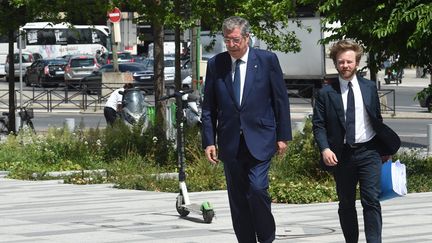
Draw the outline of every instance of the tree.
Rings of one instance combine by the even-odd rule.
[[[50,6],[46,0],[38,1],[39,0],[15,1],[9,0],[11,1],[0,1],[0,34],[4,34],[8,36],[9,44],[8,57],[9,55],[9,71],[8,69],[9,77],[8,76],[9,84],[9,131],[16,131],[15,122],[15,94],[14,71],[13,59],[14,49],[14,43],[17,37],[19,27],[24,25],[25,23],[33,21],[40,17],[43,18],[48,18],[52,17],[54,12],[49,13],[41,7],[44,6]],[[58,11],[54,8],[48,8],[56,12],[58,16]]]
[[[372,72],[378,71],[382,62],[391,55],[400,55],[398,64],[401,68],[407,65],[425,66],[431,64],[432,56],[432,2],[429,0],[367,0],[363,1],[345,0],[323,0],[325,1],[311,0],[319,6],[319,10],[325,17],[326,23],[332,23],[340,21],[341,28],[330,28],[335,33],[323,41],[326,42],[343,38],[350,38],[358,40],[364,44],[366,51],[371,53],[368,65]]]

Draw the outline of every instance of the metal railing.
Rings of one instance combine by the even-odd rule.
[[[29,87],[24,89],[21,94],[23,106],[31,105],[34,109],[46,110],[47,112],[51,112],[56,109],[75,109],[86,110],[91,108],[96,109],[102,109],[110,94],[117,88],[121,87],[122,83],[102,83],[98,82],[99,88],[95,89],[94,86],[90,86],[91,82],[86,85],[80,86],[68,86],[45,88]],[[4,110],[9,108],[9,89],[0,89],[0,109]],[[148,85],[146,86],[140,85],[136,86],[148,92],[153,86]],[[15,92],[15,104],[18,104],[17,100],[20,95],[20,91],[16,89]],[[169,90],[167,87],[167,93]]]
[[[380,101],[381,111],[384,112],[392,112],[393,116],[396,115],[395,102],[395,90],[393,89],[379,89],[378,92],[379,99]]]

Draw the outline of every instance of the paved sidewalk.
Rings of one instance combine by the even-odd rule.
[[[232,229],[226,191],[190,193],[192,202],[199,203],[209,200],[214,206],[216,216],[211,224],[203,223],[202,216],[192,213],[186,218],[180,218],[175,209],[175,193],[167,193],[116,189],[107,184],[91,185],[68,185],[56,180],[46,181],[23,181],[0,178],[0,242],[16,243],[20,242],[53,243],[73,242],[86,243],[104,242],[111,243],[147,242],[156,243],[235,243],[236,239]],[[339,225],[337,213],[337,203],[321,203],[304,205],[282,204],[273,204],[273,210],[277,224],[277,242],[308,243],[344,243]],[[432,213],[431,209],[432,193],[418,193],[382,202],[384,227],[383,234],[383,242],[390,243],[415,242],[432,242]],[[361,207],[358,203],[360,223],[362,227]],[[365,242],[362,230],[359,242]]]

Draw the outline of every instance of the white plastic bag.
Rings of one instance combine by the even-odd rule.
[[[398,160],[394,162],[390,160],[382,164],[381,179],[381,190],[380,199],[383,200],[406,195],[407,193],[406,166]]]

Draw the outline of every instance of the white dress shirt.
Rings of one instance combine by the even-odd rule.
[[[375,135],[375,131],[374,131],[370,121],[369,115],[367,114],[359,84],[356,76],[355,75],[351,81],[354,95],[355,105],[355,143],[362,143],[370,141]],[[340,86],[345,114],[346,113],[347,106],[348,84],[349,81],[343,79],[339,76]],[[345,115],[345,120],[347,116]]]

